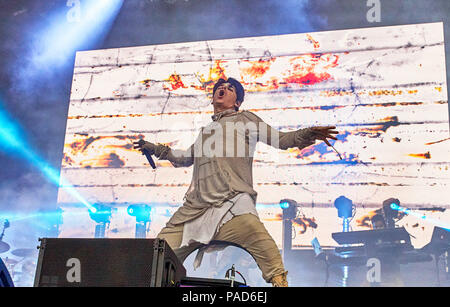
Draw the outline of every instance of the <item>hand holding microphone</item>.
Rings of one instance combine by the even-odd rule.
[[[139,149],[146,157],[153,169],[156,169],[156,166],[153,160],[151,154],[152,156],[155,152],[156,145],[152,143],[145,141],[142,139],[141,139],[137,142],[133,142],[134,148],[135,149]]]

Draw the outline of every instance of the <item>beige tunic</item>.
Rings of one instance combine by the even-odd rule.
[[[192,182],[184,198],[184,204],[176,211],[167,224],[169,227],[187,222],[197,218],[202,215],[211,207],[220,207],[229,200],[241,193],[248,193],[256,204],[257,193],[253,188],[252,165],[256,142],[260,141],[277,148],[284,149],[295,147],[302,148],[312,145],[315,141],[309,128],[288,132],[281,132],[273,128],[252,112],[246,111],[235,111],[231,109],[213,116],[213,122],[203,128],[194,144],[187,151],[173,150],[167,146],[159,144],[155,151],[155,157],[168,160],[176,167],[194,165]]]

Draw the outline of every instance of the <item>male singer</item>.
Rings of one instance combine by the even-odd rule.
[[[277,246],[259,218],[255,207],[257,192],[253,189],[252,164],[256,142],[260,141],[280,149],[286,149],[294,147],[301,149],[314,144],[316,140],[322,140],[329,144],[327,139],[337,139],[332,135],[338,133],[333,126],[307,128],[289,132],[281,132],[273,128],[252,112],[239,110],[244,98],[244,89],[240,82],[232,78],[221,79],[214,85],[212,104],[214,108],[213,121],[201,130],[197,139],[191,147],[185,151],[171,149],[167,146],[148,142],[136,142],[134,147],[142,151],[146,150],[160,159],[168,160],[176,167],[189,166],[193,164],[193,176],[191,184],[184,198],[184,203],[174,214],[158,235],[159,238],[165,239],[182,262],[193,251],[198,248],[203,248],[212,241],[221,241],[240,246],[252,255],[261,271],[263,278],[274,286],[288,286],[285,269]]]

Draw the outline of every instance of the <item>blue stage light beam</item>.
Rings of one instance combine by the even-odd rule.
[[[450,231],[450,224],[441,221],[430,217],[428,217],[422,214],[400,206],[395,203],[393,203],[389,206],[394,210],[396,210],[415,217],[429,223],[442,228],[448,231]]]
[[[94,207],[80,195],[76,189],[67,180],[60,176],[59,171],[55,169],[30,148],[32,146],[26,142],[25,134],[18,123],[13,120],[6,111],[2,108],[0,103],[0,150],[15,157],[25,160],[41,171],[49,181],[58,186],[62,185],[71,195],[87,207],[92,211],[95,212],[97,208]]]
[[[19,222],[31,219],[55,219],[56,216],[61,213],[51,212],[37,212],[25,213],[5,212],[0,212],[0,221],[7,220],[10,222]],[[64,216],[80,216],[88,214],[85,212],[86,211],[82,212],[65,211],[61,214]],[[1,225],[4,222],[0,222]]]
[[[124,0],[82,0],[77,5],[74,1],[71,6],[68,6],[54,14],[51,24],[42,30],[37,32],[35,38],[34,55],[32,58],[32,63],[39,67],[45,67],[62,64],[71,59],[76,51],[85,48],[89,48],[103,36],[107,34],[111,26],[122,6]],[[74,9],[79,10],[78,18],[74,20],[68,19],[69,11]]]

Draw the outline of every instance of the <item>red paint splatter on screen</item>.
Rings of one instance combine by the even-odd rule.
[[[325,54],[304,54],[299,56],[279,57],[271,57],[270,59],[248,60],[240,60],[240,64],[239,68],[240,72],[240,81],[248,92],[260,92],[276,90],[282,87],[288,87],[294,84],[302,86],[314,85],[329,80],[333,78],[330,69],[338,66],[339,56],[327,53]],[[198,82],[194,82],[186,85],[180,76],[174,73],[164,80],[167,84],[163,88],[169,91],[190,88],[204,92],[211,92],[216,81],[222,78],[227,80],[225,65],[226,61],[220,60],[215,60],[210,68],[207,77],[200,73],[193,73]],[[140,82],[147,87],[151,86],[152,80],[146,79]]]
[[[339,56],[335,55],[327,54],[308,54],[296,57],[289,60],[292,68],[288,71],[289,75],[282,80],[288,84],[290,83],[294,83],[302,85],[311,85],[323,82],[332,78],[331,74],[326,71],[329,69],[335,67],[338,65]]]
[[[169,76],[169,78],[165,81],[169,81],[170,88],[164,88],[170,91],[172,91],[176,90],[180,88],[187,88],[187,86],[185,86],[180,76],[176,74],[173,74]]]
[[[331,54],[305,54],[300,56],[290,57],[273,57],[269,60],[245,61],[240,62],[245,64],[240,66],[241,81],[248,92],[262,92],[276,90],[282,87],[289,87],[293,84],[300,86],[305,86],[317,84],[333,78],[330,69],[338,66],[339,56]]]
[[[326,73],[325,73],[318,75],[314,73],[310,72],[305,75],[293,75],[284,79],[287,83],[295,83],[305,85],[311,85],[322,82],[330,78],[331,76],[330,74]]]

